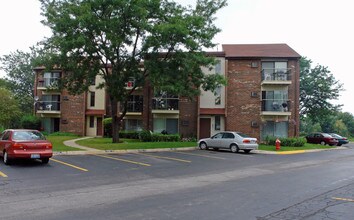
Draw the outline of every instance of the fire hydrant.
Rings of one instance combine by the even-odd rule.
[[[281,142],[278,138],[277,138],[275,142],[275,144],[276,150],[280,150]]]

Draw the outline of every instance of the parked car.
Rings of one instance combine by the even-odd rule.
[[[0,136],[0,154],[3,158],[3,162],[7,165],[9,165],[13,159],[21,158],[26,159],[39,159],[45,164],[49,162],[49,158],[52,157],[52,143],[47,140],[43,134],[36,130],[13,129],[9,129],[2,132]]]
[[[306,139],[308,143],[311,143],[324,145],[329,144],[327,145],[333,146],[338,144],[338,140],[330,135],[331,134],[316,132],[314,133],[312,133],[306,136]]]
[[[254,150],[258,149],[257,139],[255,138],[250,137],[247,135],[240,132],[234,132],[226,131],[224,132],[220,132],[209,138],[202,139],[198,141],[198,145],[200,149],[205,150],[209,148],[212,148],[216,150],[220,148],[226,149],[230,149],[230,150],[235,153],[240,151],[238,150],[242,150],[246,153],[248,153],[252,150]]]
[[[343,137],[337,134],[333,133],[329,133],[330,135],[338,140],[338,142],[337,146],[341,146],[343,144],[348,144],[349,142],[349,140],[345,137]]]

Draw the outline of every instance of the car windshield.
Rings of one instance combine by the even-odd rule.
[[[339,135],[335,134],[331,134],[332,137],[339,138],[343,138]]]
[[[14,131],[12,139],[15,140],[46,140],[44,136],[44,135],[37,131]]]
[[[251,137],[243,133],[237,132],[238,135],[244,138],[249,138]]]

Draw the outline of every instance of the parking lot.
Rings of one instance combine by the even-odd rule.
[[[343,217],[341,210],[351,214],[352,194],[347,192],[353,189],[353,143],[348,149],[289,155],[281,155],[254,153],[246,154],[242,152],[234,154],[228,151],[200,150],[130,153],[119,153],[72,155],[55,155],[48,164],[43,164],[39,161],[18,161],[9,167],[0,162],[0,209],[3,210],[0,217],[6,219],[124,219],[194,219],[203,217],[205,219],[233,219],[238,216],[242,219],[253,219],[257,216],[272,220],[272,216],[292,217],[291,207],[295,204],[311,204],[311,212],[317,213],[329,204],[338,205],[330,211]],[[305,213],[309,210],[301,210],[298,215]],[[280,211],[285,209],[290,211],[285,213]]]
[[[2,162],[0,166],[0,178],[4,180],[22,179],[26,180],[31,179],[56,177],[60,176],[64,178],[67,176],[95,176],[124,174],[130,171],[133,173],[148,173],[158,169],[160,175],[168,174],[171,167],[176,172],[180,171],[186,174],[198,170],[202,173],[207,161],[208,166],[212,166],[217,169],[218,165],[225,164],[221,166],[227,169],[229,161],[231,164],[241,160],[242,161],[247,158],[251,159],[260,155],[255,154],[248,154],[240,153],[236,154],[226,151],[211,151],[192,150],[190,151],[175,151],[148,153],[123,153],[119,154],[115,153],[99,154],[71,155],[59,155],[53,156],[48,164],[43,164],[39,161],[31,161],[21,160],[15,161],[9,166],[5,166]]]

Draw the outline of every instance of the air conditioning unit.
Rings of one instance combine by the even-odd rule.
[[[258,97],[258,93],[256,92],[251,92],[251,97]]]
[[[251,65],[252,68],[258,68],[258,62],[252,62]]]
[[[257,121],[251,121],[251,127],[258,127],[259,125]]]

